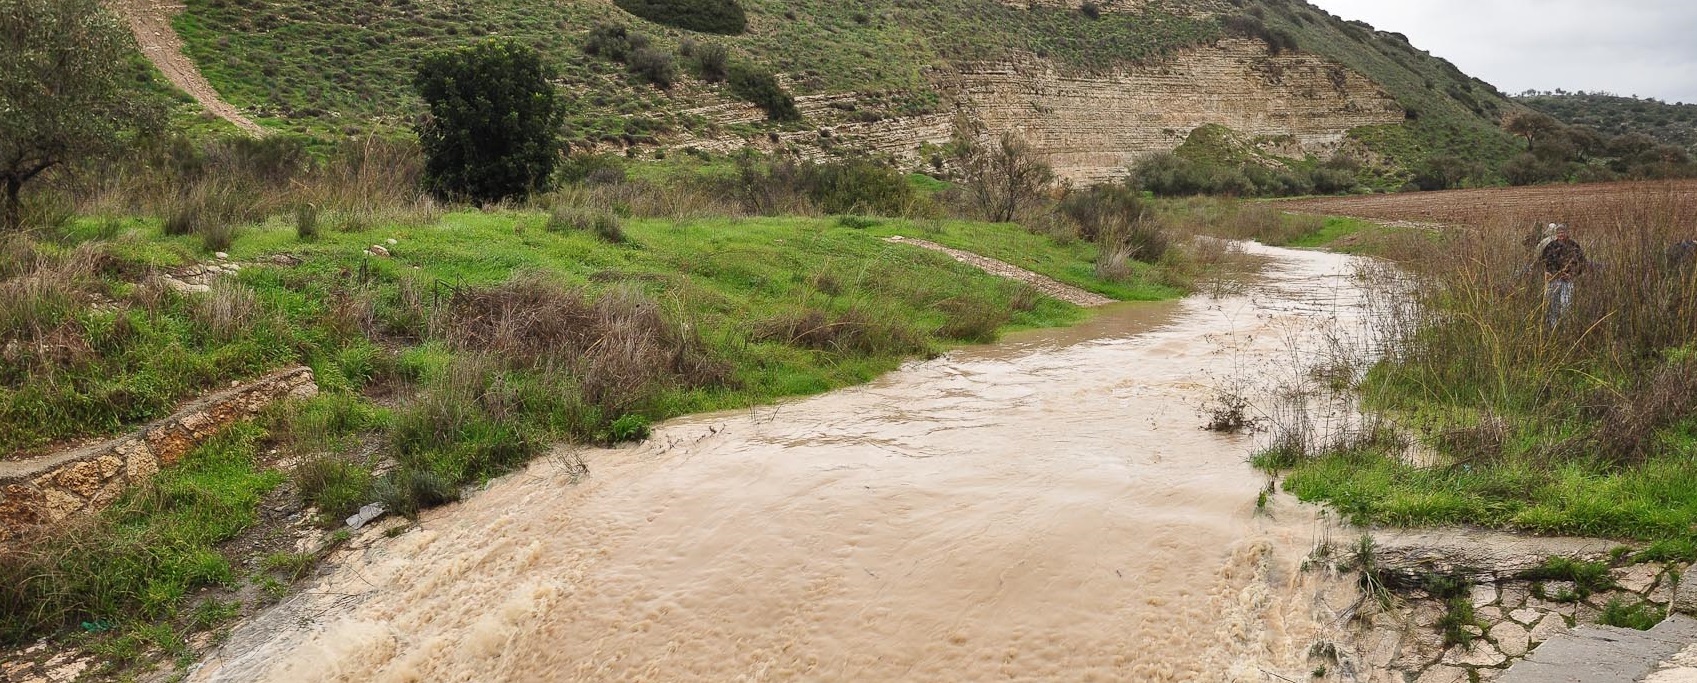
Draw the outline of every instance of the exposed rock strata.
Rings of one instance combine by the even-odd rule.
[[[1360,74],[1320,57],[1302,54],[1271,56],[1259,41],[1229,39],[1213,47],[1185,52],[1164,64],[1099,75],[1070,75],[1039,59],[964,68],[951,86],[993,134],[1016,130],[1045,154],[1061,176],[1081,182],[1123,177],[1126,167],[1147,154],[1175,150],[1191,131],[1206,124],[1219,124],[1248,136],[1291,137],[1294,143],[1289,151],[1325,155],[1336,149],[1350,129],[1368,125],[1401,123],[1404,111],[1388,94]]]
[[[1308,54],[1269,55],[1266,46],[1256,40],[1226,39],[1213,46],[1184,51],[1164,63],[1101,74],[1071,74],[1036,56],[1005,63],[973,64],[937,71],[933,77],[958,108],[979,118],[992,137],[1011,130],[1028,139],[1050,161],[1060,176],[1081,184],[1123,177],[1128,166],[1147,154],[1175,150],[1193,130],[1207,124],[1220,124],[1252,139],[1260,138],[1285,156],[1328,155],[1342,144],[1348,131],[1361,126],[1403,122],[1403,109],[1377,85],[1339,64]],[[949,141],[953,112],[859,122],[845,112],[857,111],[861,103],[855,93],[798,98],[798,108],[818,129],[767,134],[748,138],[731,135],[708,138],[688,136],[673,140],[668,147],[726,153],[748,146],[767,150],[794,149],[803,157],[818,157],[837,147],[890,155],[911,164],[923,163],[922,148]],[[762,120],[764,112],[746,103],[729,103],[683,112],[726,126]]]
[[[74,515],[92,513],[111,505],[126,488],[148,481],[162,467],[174,464],[191,450],[232,423],[250,417],[274,401],[286,397],[310,397],[318,392],[311,369],[301,367],[274,373],[257,381],[196,400],[170,417],[145,426],[125,436],[100,444],[23,461],[0,462],[0,541],[37,526],[57,523]]]

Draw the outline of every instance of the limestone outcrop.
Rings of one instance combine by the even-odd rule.
[[[76,515],[96,512],[112,504],[128,487],[144,483],[163,467],[173,465],[194,448],[234,422],[252,416],[274,401],[286,397],[310,397],[318,392],[312,371],[304,366],[271,374],[259,380],[198,399],[169,417],[147,425],[127,435],[103,443],[22,461],[0,462],[0,542],[37,526],[56,523]]]
[[[1187,51],[1162,64],[1098,75],[1068,75],[1042,59],[963,68],[950,86],[993,134],[1015,130],[1045,154],[1061,176],[1081,183],[1123,177],[1126,168],[1144,155],[1176,149],[1195,128],[1214,123],[1249,136],[1292,139],[1294,152],[1328,155],[1342,143],[1348,130],[1362,126],[1403,122],[1405,112],[1387,93],[1358,73],[1317,56],[1291,53],[1273,56],[1260,41],[1226,39],[1211,47]]]
[[[1291,53],[1272,55],[1261,41],[1227,38],[1214,45],[1183,51],[1163,63],[1096,74],[1070,73],[1035,55],[1008,62],[969,64],[934,71],[931,78],[953,108],[978,118],[992,137],[1013,130],[1046,156],[1060,176],[1079,184],[1122,178],[1130,165],[1147,154],[1176,150],[1193,130],[1208,124],[1222,125],[1250,139],[1261,139],[1284,156],[1329,155],[1343,143],[1349,130],[1362,126],[1401,123],[1405,111],[1377,85],[1342,65],[1314,55]],[[922,149],[949,141],[955,112],[861,120],[849,114],[875,111],[857,93],[801,97],[796,104],[816,129],[766,134],[747,138],[735,135],[700,138],[687,135],[669,142],[668,147],[726,153],[748,146],[767,150],[790,149],[805,157],[821,157],[836,147],[889,155],[915,166],[923,165]],[[727,103],[683,112],[725,127],[762,120],[764,112],[747,103]]]

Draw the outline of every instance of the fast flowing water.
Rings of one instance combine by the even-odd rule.
[[[1282,497],[1257,510],[1266,478],[1247,464],[1248,440],[1201,430],[1198,407],[1233,376],[1292,371],[1327,329],[1358,324],[1347,257],[1250,247],[1272,259],[1262,276],[1237,295],[1114,308],[1081,327],[1021,334],[998,344],[913,363],[869,385],[752,411],[668,422],[644,446],[584,453],[590,474],[578,478],[558,460],[544,459],[459,504],[428,513],[418,528],[345,555],[315,587],[244,627],[193,676],[198,680],[347,681],[734,680],[931,681],[1033,680],[1216,681],[1307,680],[1310,645],[1333,636],[1347,592],[1326,577],[1297,569],[1321,525],[1314,510]]]

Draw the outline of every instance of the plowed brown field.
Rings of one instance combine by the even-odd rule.
[[[1293,212],[1346,216],[1385,221],[1410,221],[1445,224],[1472,225],[1509,218],[1517,222],[1568,222],[1579,224],[1604,222],[1621,212],[1623,205],[1640,202],[1655,203],[1697,199],[1697,180],[1499,188],[1304,199],[1279,202],[1280,207]]]

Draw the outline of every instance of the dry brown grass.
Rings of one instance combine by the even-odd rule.
[[[1614,193],[1584,192],[1534,208],[1523,203],[1489,204],[1447,214],[1468,226],[1448,229],[1441,239],[1415,238],[1393,246],[1413,305],[1387,309],[1377,322],[1393,363],[1387,366],[1386,391],[1446,405],[1471,406],[1498,414],[1530,416],[1550,425],[1581,418],[1586,427],[1554,452],[1624,464],[1642,462],[1659,443],[1658,433],[1697,410],[1697,382],[1688,359],[1697,347],[1697,276],[1688,268],[1669,267],[1668,246],[1697,232],[1697,198],[1671,185],[1614,186]],[[1553,221],[1570,222],[1592,265],[1576,282],[1573,307],[1554,330],[1546,324],[1545,278],[1534,258],[1534,226]],[[1503,446],[1470,443],[1454,450],[1471,453]],[[1456,436],[1463,441],[1488,436],[1474,431]]]
[[[465,350],[490,353],[514,365],[568,369],[576,376],[585,401],[611,419],[648,400],[669,382],[690,387],[720,385],[729,381],[728,368],[711,356],[697,335],[665,314],[657,301],[631,286],[616,286],[592,299],[581,289],[571,288],[541,275],[527,273],[498,286],[456,291],[430,323],[434,334]]]
[[[918,352],[925,348],[925,342],[910,327],[881,321],[861,309],[851,308],[840,313],[832,314],[816,309],[805,309],[768,320],[757,326],[753,337],[758,340],[779,342],[803,348],[863,354],[902,354]]]

